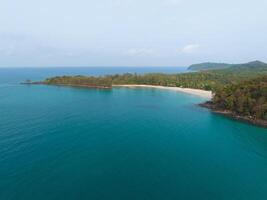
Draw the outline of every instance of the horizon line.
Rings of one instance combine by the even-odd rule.
[[[188,66],[147,66],[149,65],[143,66],[122,66],[124,65],[120,66],[79,66],[71,65],[73,66],[68,65],[64,66],[58,65],[60,66],[0,66],[0,68],[52,68],[69,67],[77,67],[84,68],[88,67],[86,68],[93,67],[108,68],[121,67],[132,68],[136,68],[141,67],[139,68],[148,67],[146,68],[153,67],[166,67],[173,68],[171,67],[177,68],[181,68],[190,67]]]

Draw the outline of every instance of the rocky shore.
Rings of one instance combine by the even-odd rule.
[[[219,114],[229,118],[253,125],[267,128],[267,121],[265,120],[257,119],[251,116],[243,116],[236,113],[231,112],[233,111],[218,109],[211,101],[207,101],[207,102],[199,104],[202,107],[210,109],[213,113]]]

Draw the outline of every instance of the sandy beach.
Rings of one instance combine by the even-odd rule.
[[[158,89],[171,90],[179,92],[183,92],[185,93],[194,95],[202,97],[209,99],[213,98],[212,97],[212,93],[211,91],[207,91],[198,89],[185,88],[175,87],[159,86],[151,85],[113,85],[113,87],[120,87],[137,88],[153,88]]]

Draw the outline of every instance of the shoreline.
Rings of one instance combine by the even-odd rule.
[[[209,101],[212,97],[212,93],[213,92],[204,90],[198,89],[187,88],[177,87],[161,86],[153,85],[149,85],[139,84],[141,85],[135,84],[131,84],[117,85],[115,84],[110,87],[104,86],[94,86],[78,84],[49,84],[41,82],[33,82],[27,83],[28,82],[23,82],[20,84],[31,85],[49,85],[58,86],[77,87],[101,89],[112,89],[113,87],[117,87],[136,88],[152,88],[157,89],[170,90],[180,92],[197,96],[205,98]]]
[[[212,93],[211,91],[207,91],[199,89],[184,88],[178,87],[159,86],[153,85],[145,85],[129,84],[130,85],[127,84],[123,85],[111,85],[114,87],[119,87],[136,88],[151,88],[160,89],[176,91],[198,96],[203,97],[209,99],[213,98],[212,97]]]
[[[224,110],[215,108],[213,104],[209,102],[207,102],[199,104],[199,106],[209,109],[212,112],[234,120],[245,123],[256,126],[260,127],[267,128],[267,122],[266,120],[258,119],[252,117],[246,116],[242,116],[237,114],[233,112],[228,110]]]

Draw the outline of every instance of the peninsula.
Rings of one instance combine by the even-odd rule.
[[[112,87],[149,88],[165,89],[188,93],[204,97],[209,101],[200,105],[210,109],[214,112],[225,115],[243,121],[262,126],[267,127],[267,64],[259,61],[254,61],[249,63],[230,65],[231,64],[222,64],[227,68],[219,69],[203,70],[196,72],[191,72],[176,74],[150,73],[148,74],[130,74],[132,73],[109,75],[96,77],[92,76],[58,76],[47,79],[43,81],[37,82],[26,81],[25,84],[37,84],[54,85],[78,87],[96,88],[103,89],[112,89]]]
[[[101,77],[83,76],[80,75],[76,76],[59,76],[48,78],[42,81],[34,82],[27,80],[21,84],[34,84],[53,85],[61,86],[80,87],[90,88],[107,89],[111,89],[112,87],[112,83],[110,78],[106,77]]]

